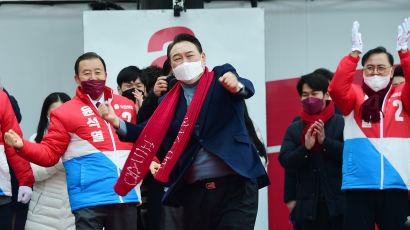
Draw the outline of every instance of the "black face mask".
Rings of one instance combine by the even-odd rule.
[[[143,94],[143,99],[145,99],[144,92],[142,90],[134,88],[131,88],[127,90],[122,93],[122,97],[123,96],[131,100],[132,100],[135,104],[136,100],[133,93],[136,89],[137,90]]]

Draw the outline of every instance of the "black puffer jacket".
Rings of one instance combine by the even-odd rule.
[[[342,174],[343,137],[344,121],[342,116],[335,113],[333,117],[325,124],[325,139],[320,151],[316,152],[307,150],[304,145],[301,145],[302,132],[305,126],[300,119],[289,125],[282,143],[279,158],[281,165],[285,168],[296,172],[297,178],[297,188],[296,195],[297,203],[295,213],[296,220],[316,220],[317,203],[320,199],[326,202],[329,209],[330,216],[334,216],[343,215],[344,209],[344,196],[341,190]]]

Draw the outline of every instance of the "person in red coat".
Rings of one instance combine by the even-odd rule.
[[[18,197],[17,202],[28,203],[31,198],[32,192],[32,186],[34,182],[33,174],[29,162],[23,159],[17,155],[15,150],[12,146],[4,145],[3,137],[6,132],[11,129],[15,130],[18,135],[22,136],[22,133],[8,97],[6,93],[0,90],[0,105],[2,108],[0,111],[0,130],[1,128],[0,137],[0,229],[5,230],[12,230],[12,218],[10,206],[12,193],[11,191],[10,170],[6,160],[8,160],[16,175],[18,182],[19,182]]]

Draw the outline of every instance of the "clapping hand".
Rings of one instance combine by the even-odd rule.
[[[322,120],[318,120],[320,121],[317,121],[313,124],[314,128],[313,135],[316,136],[317,136],[318,143],[321,145],[323,144],[325,137],[325,135],[324,124]]]
[[[315,144],[316,140],[316,135],[313,134],[315,125],[311,125],[307,131],[307,133],[305,135],[305,147],[307,150],[311,150]]]
[[[135,89],[135,91],[133,92],[134,98],[136,99],[135,101],[136,111],[138,114],[138,112],[142,105],[143,101],[143,92],[142,92],[137,89]]]

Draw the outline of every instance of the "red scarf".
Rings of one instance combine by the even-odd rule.
[[[324,124],[334,115],[335,111],[334,105],[333,101],[327,101],[329,102],[325,109],[319,113],[313,115],[309,114],[303,110],[302,109],[301,118],[302,122],[306,125],[302,132],[301,143],[303,146],[305,143],[305,136],[308,130],[315,122],[315,121],[322,120]],[[318,139],[316,135],[316,140],[315,144],[312,149],[312,150],[316,152],[320,151],[321,147],[322,146],[318,143]]]
[[[157,108],[133,146],[131,151],[125,163],[121,174],[114,187],[115,192],[121,196],[125,196],[130,190],[140,183],[147,173],[150,165],[169,128],[171,122],[174,116],[176,105],[179,99],[181,91],[181,86],[179,81],[165,97]],[[168,152],[160,168],[154,178],[162,182],[167,182],[171,172],[188,143],[200,112],[203,103],[213,78],[214,73],[210,72],[205,66],[205,71],[200,79],[191,102],[172,147]]]
[[[362,105],[361,106],[360,111],[362,119],[366,122],[371,122],[375,123],[380,121],[380,111],[382,111],[383,101],[385,96],[389,90],[392,83],[391,80],[388,85],[385,88],[380,90],[376,92],[372,90],[369,86],[363,82],[362,86],[363,90],[368,97],[368,99],[364,101]]]

